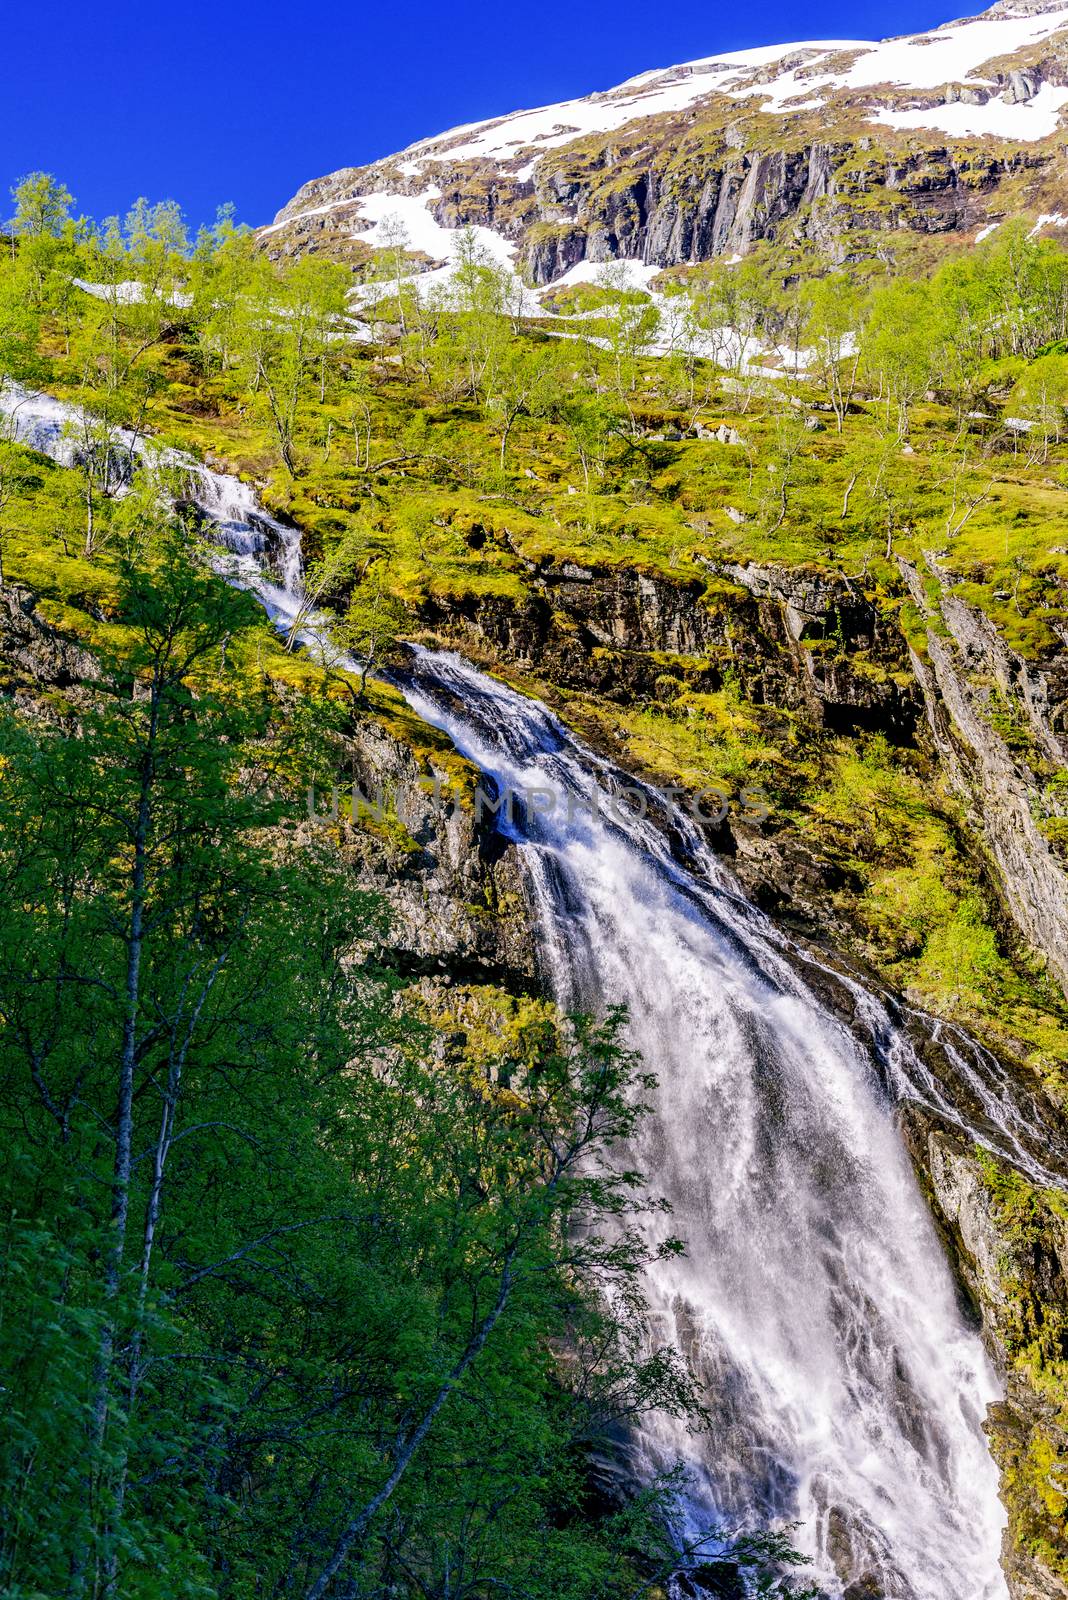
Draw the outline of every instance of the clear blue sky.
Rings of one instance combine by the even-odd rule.
[[[57,0],[44,10],[26,4],[11,8],[6,23],[1,188],[28,170],[43,167],[66,180],[82,210],[97,217],[125,209],[136,196],[177,199],[195,224],[212,217],[218,203],[232,199],[242,221],[265,223],[304,181],[343,166],[361,164],[452,125],[605,88],[640,71],[727,49],[808,37],[877,37],[924,28],[982,6],[983,0],[872,0],[859,7],[844,0],[770,0],[764,5],[683,0],[428,0],[287,0]]]

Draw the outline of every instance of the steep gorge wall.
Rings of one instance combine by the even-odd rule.
[[[729,666],[750,700],[789,708],[819,727],[840,731],[875,728],[902,742],[929,741],[984,843],[994,883],[1024,936],[1067,981],[1066,875],[1037,821],[1041,776],[997,732],[989,717],[993,692],[1009,702],[1047,762],[1061,763],[1066,725],[1065,660],[1036,668],[1007,648],[989,622],[953,594],[947,576],[932,600],[915,573],[906,573],[914,595],[933,616],[924,655],[906,641],[894,617],[846,578],[760,565],[718,565],[711,584],[566,563],[533,569],[526,602],[471,600],[454,611],[429,604],[426,621],[462,648],[601,697],[657,699],[659,673],[685,662],[698,688],[716,687]],[[1008,1515],[1003,1558],[1012,1600],[1057,1600],[1068,1595],[1068,1204],[1060,1190],[1037,1187],[935,1116],[907,1102],[901,1119],[914,1164],[959,1276],[962,1293],[1005,1383],[1005,1396],[985,1421]],[[818,867],[784,836],[736,838],[735,870],[758,900],[769,882],[816,926],[827,904]],[[943,1084],[954,1083],[955,1066],[937,1036],[912,1014],[914,1042]],[[848,995],[828,976],[820,990],[849,1026]],[[848,949],[847,931],[823,918],[823,934]],[[1039,1120],[1057,1124],[1058,1112],[1039,1108]]]
[[[422,620],[430,627],[479,651],[488,648],[513,665],[537,670],[562,687],[585,688],[611,698],[657,698],[657,678],[681,657],[697,686],[717,688],[729,670],[752,702],[805,711],[818,726],[843,730],[868,726],[907,739],[922,711],[922,701],[908,674],[906,651],[898,633],[854,583],[813,573],[723,563],[710,566],[710,579],[682,581],[629,568],[593,567],[569,562],[527,564],[528,597],[522,601],[470,595],[444,603],[431,598],[422,605]]]
[[[430,600],[423,609],[426,625],[462,647],[537,673],[564,689],[581,689],[603,697],[657,701],[661,677],[681,671],[694,689],[716,689],[729,671],[747,701],[791,710],[829,732],[877,731],[900,745],[927,740],[967,811],[975,838],[982,843],[1000,899],[1025,939],[1068,987],[1068,877],[1050,820],[1068,813],[1068,794],[1049,777],[1068,765],[1068,651],[1041,668],[1027,663],[1000,640],[990,621],[958,598],[945,574],[932,601],[915,570],[903,569],[912,595],[929,624],[924,654],[902,634],[896,616],[847,577],[757,564],[711,563],[709,580],[677,581],[628,569],[595,569],[568,562],[529,570],[527,600],[469,597],[449,607]],[[997,730],[1006,717],[1028,731],[1025,750]]]
[[[1001,1494],[1008,1513],[1003,1562],[1013,1600],[1061,1600],[1068,1595],[1068,1208],[1060,1193],[1035,1188],[928,1115],[908,1107],[904,1118],[906,1136],[930,1203],[959,1272],[963,1292],[981,1322],[985,1339],[1005,1383],[1005,1399],[991,1409],[985,1426],[1001,1475]]]
[[[918,681],[908,673],[909,648],[879,606],[846,579],[767,566],[717,567],[709,585],[675,582],[663,576],[565,563],[534,569],[527,602],[469,601],[457,609],[428,605],[426,621],[456,644],[610,697],[656,696],[658,674],[683,660],[710,687],[731,667],[750,698],[787,706],[824,728],[882,727],[903,741],[921,735],[933,693],[939,715],[952,716],[937,682]],[[1006,1384],[1007,1396],[987,1422],[1010,1514],[1005,1556],[1013,1600],[1053,1600],[1068,1593],[1068,1225],[1064,1203],[984,1164],[973,1145],[933,1119],[908,1111],[909,1138],[918,1170]],[[432,743],[420,744],[417,726],[399,728],[368,715],[355,719],[344,737],[347,775],[369,799],[385,792],[391,815],[385,826],[326,821],[367,887],[379,890],[393,911],[392,956],[405,975],[424,984],[491,984],[515,994],[539,992],[522,879],[513,855],[469,805],[441,807],[432,786],[470,782]],[[4,691],[28,710],[62,718],[76,713],[98,676],[93,654],[59,634],[37,612],[31,594],[8,587],[0,607],[0,655],[5,663]],[[1063,724],[1058,681],[1030,673],[1024,686],[1011,659],[1002,672],[1036,718],[1036,736],[1059,741]],[[796,861],[768,865],[779,847],[772,840],[759,870],[796,874]]]

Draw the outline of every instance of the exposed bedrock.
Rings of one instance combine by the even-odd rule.
[[[924,696],[927,719],[945,771],[967,807],[977,833],[986,842],[1006,906],[1030,945],[1045,954],[1062,984],[1068,989],[1068,876],[1048,832],[1050,822],[1067,812],[1059,785],[1050,781],[1068,762],[1068,653],[1061,652],[1039,667],[1028,662],[1005,644],[988,618],[953,593],[947,574],[928,561],[937,582],[933,597],[917,571],[902,560],[900,565],[914,600],[929,621],[925,655],[910,651],[913,669]]]
[[[271,252],[326,251],[354,261],[367,251],[358,241],[358,196],[381,192],[422,196],[435,219],[447,229],[477,224],[494,230],[517,246],[519,263],[535,284],[546,285],[580,262],[628,258],[668,267],[744,252],[763,239],[812,239],[844,259],[856,230],[953,234],[973,230],[998,211],[998,190],[1022,180],[1039,197],[1057,178],[1058,155],[1044,150],[992,151],[929,132],[903,143],[887,133],[771,141],[760,127],[741,120],[704,128],[683,122],[629,130],[544,156],[534,172],[484,159],[450,163],[446,154],[412,173],[395,159],[313,180],[283,209],[264,243]]]
[[[1001,1495],[1008,1512],[1002,1557],[1012,1600],[1060,1600],[1068,1595],[1068,1315],[1068,1211],[1059,1192],[1036,1189],[931,1116],[909,1107],[903,1119],[906,1136],[930,1203],[958,1269],[962,1294],[982,1323],[984,1338],[1005,1381],[1005,1400],[991,1408],[985,1426],[1001,1475]]]
[[[711,563],[708,582],[566,563],[530,565],[526,598],[482,596],[425,604],[422,618],[431,630],[467,649],[537,673],[564,689],[582,689],[609,699],[665,699],[677,692],[680,678],[696,689],[717,689],[728,669],[748,700],[800,713],[831,732],[879,731],[895,742],[929,741],[988,855],[993,885],[1021,933],[1068,988],[1068,883],[1051,820],[1065,815],[1064,789],[1049,779],[1068,763],[1068,652],[1037,667],[1008,649],[988,620],[953,594],[947,576],[933,602],[915,572],[903,565],[904,577],[921,609],[940,608],[923,655],[907,643],[892,613],[845,576],[756,564]]]
[[[627,568],[588,567],[568,561],[532,566],[525,600],[482,595],[424,603],[422,619],[437,632],[482,651],[488,647],[507,662],[541,671],[562,687],[586,688],[614,699],[659,698],[658,681],[680,671],[700,687],[717,688],[729,668],[753,703],[806,710],[818,725],[838,729],[876,727],[896,739],[910,738],[923,704],[909,673],[903,640],[875,607],[850,580],[755,566],[719,565],[711,580],[680,581]]]

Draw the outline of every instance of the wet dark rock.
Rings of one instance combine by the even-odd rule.
[[[746,1592],[745,1581],[736,1565],[727,1561],[706,1563],[693,1569],[689,1575],[692,1591],[721,1600],[745,1600]]]
[[[468,650],[523,668],[535,667],[562,688],[580,688],[616,700],[660,698],[659,681],[681,670],[691,686],[705,691],[720,688],[728,666],[751,702],[807,712],[817,725],[842,732],[873,727],[897,742],[909,743],[922,712],[922,700],[907,671],[907,657],[901,637],[853,581],[833,576],[763,567],[708,563],[711,577],[734,587],[619,568],[592,568],[567,561],[529,566],[528,595],[523,598],[478,595],[443,602],[431,597],[422,605],[422,622],[436,634]]]
[[[885,1600],[885,1592],[876,1578],[870,1575],[865,1575],[859,1579],[849,1584],[843,1591],[843,1600]]]
[[[496,985],[513,993],[539,992],[540,986],[530,937],[526,887],[514,855],[494,827],[492,814],[457,792],[453,771],[436,761],[433,751],[419,752],[370,716],[355,722],[345,737],[352,778],[369,805],[357,808],[356,821],[342,826],[342,848],[359,867],[361,885],[380,893],[393,914],[389,940],[391,962],[407,976],[447,973],[457,981]],[[381,800],[398,827],[375,827],[375,809]],[[329,810],[329,798],[322,797],[319,804]]]
[[[50,626],[37,611],[37,596],[27,589],[9,584],[0,589],[0,692],[24,710],[53,719],[65,717],[87,702],[85,687],[99,681],[100,667],[94,655]]]

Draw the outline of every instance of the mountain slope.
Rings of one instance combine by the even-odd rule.
[[[1060,204],[1068,213],[1068,167],[1059,131],[1068,118],[1068,6],[999,2],[989,12],[923,33],[880,42],[821,40],[732,52],[642,74],[613,89],[563,103],[455,128],[363,168],[346,168],[306,184],[261,235],[272,253],[314,250],[356,259],[384,239],[387,218],[401,220],[411,249],[437,263],[449,258],[454,230],[470,224],[486,230],[484,242],[542,285],[580,264],[623,257],[664,268],[747,251],[759,240],[816,248],[836,261],[886,251],[885,234],[909,229],[915,239],[889,243],[900,254],[934,235],[973,234],[1020,210],[1043,215],[1043,226],[1060,225]]]

